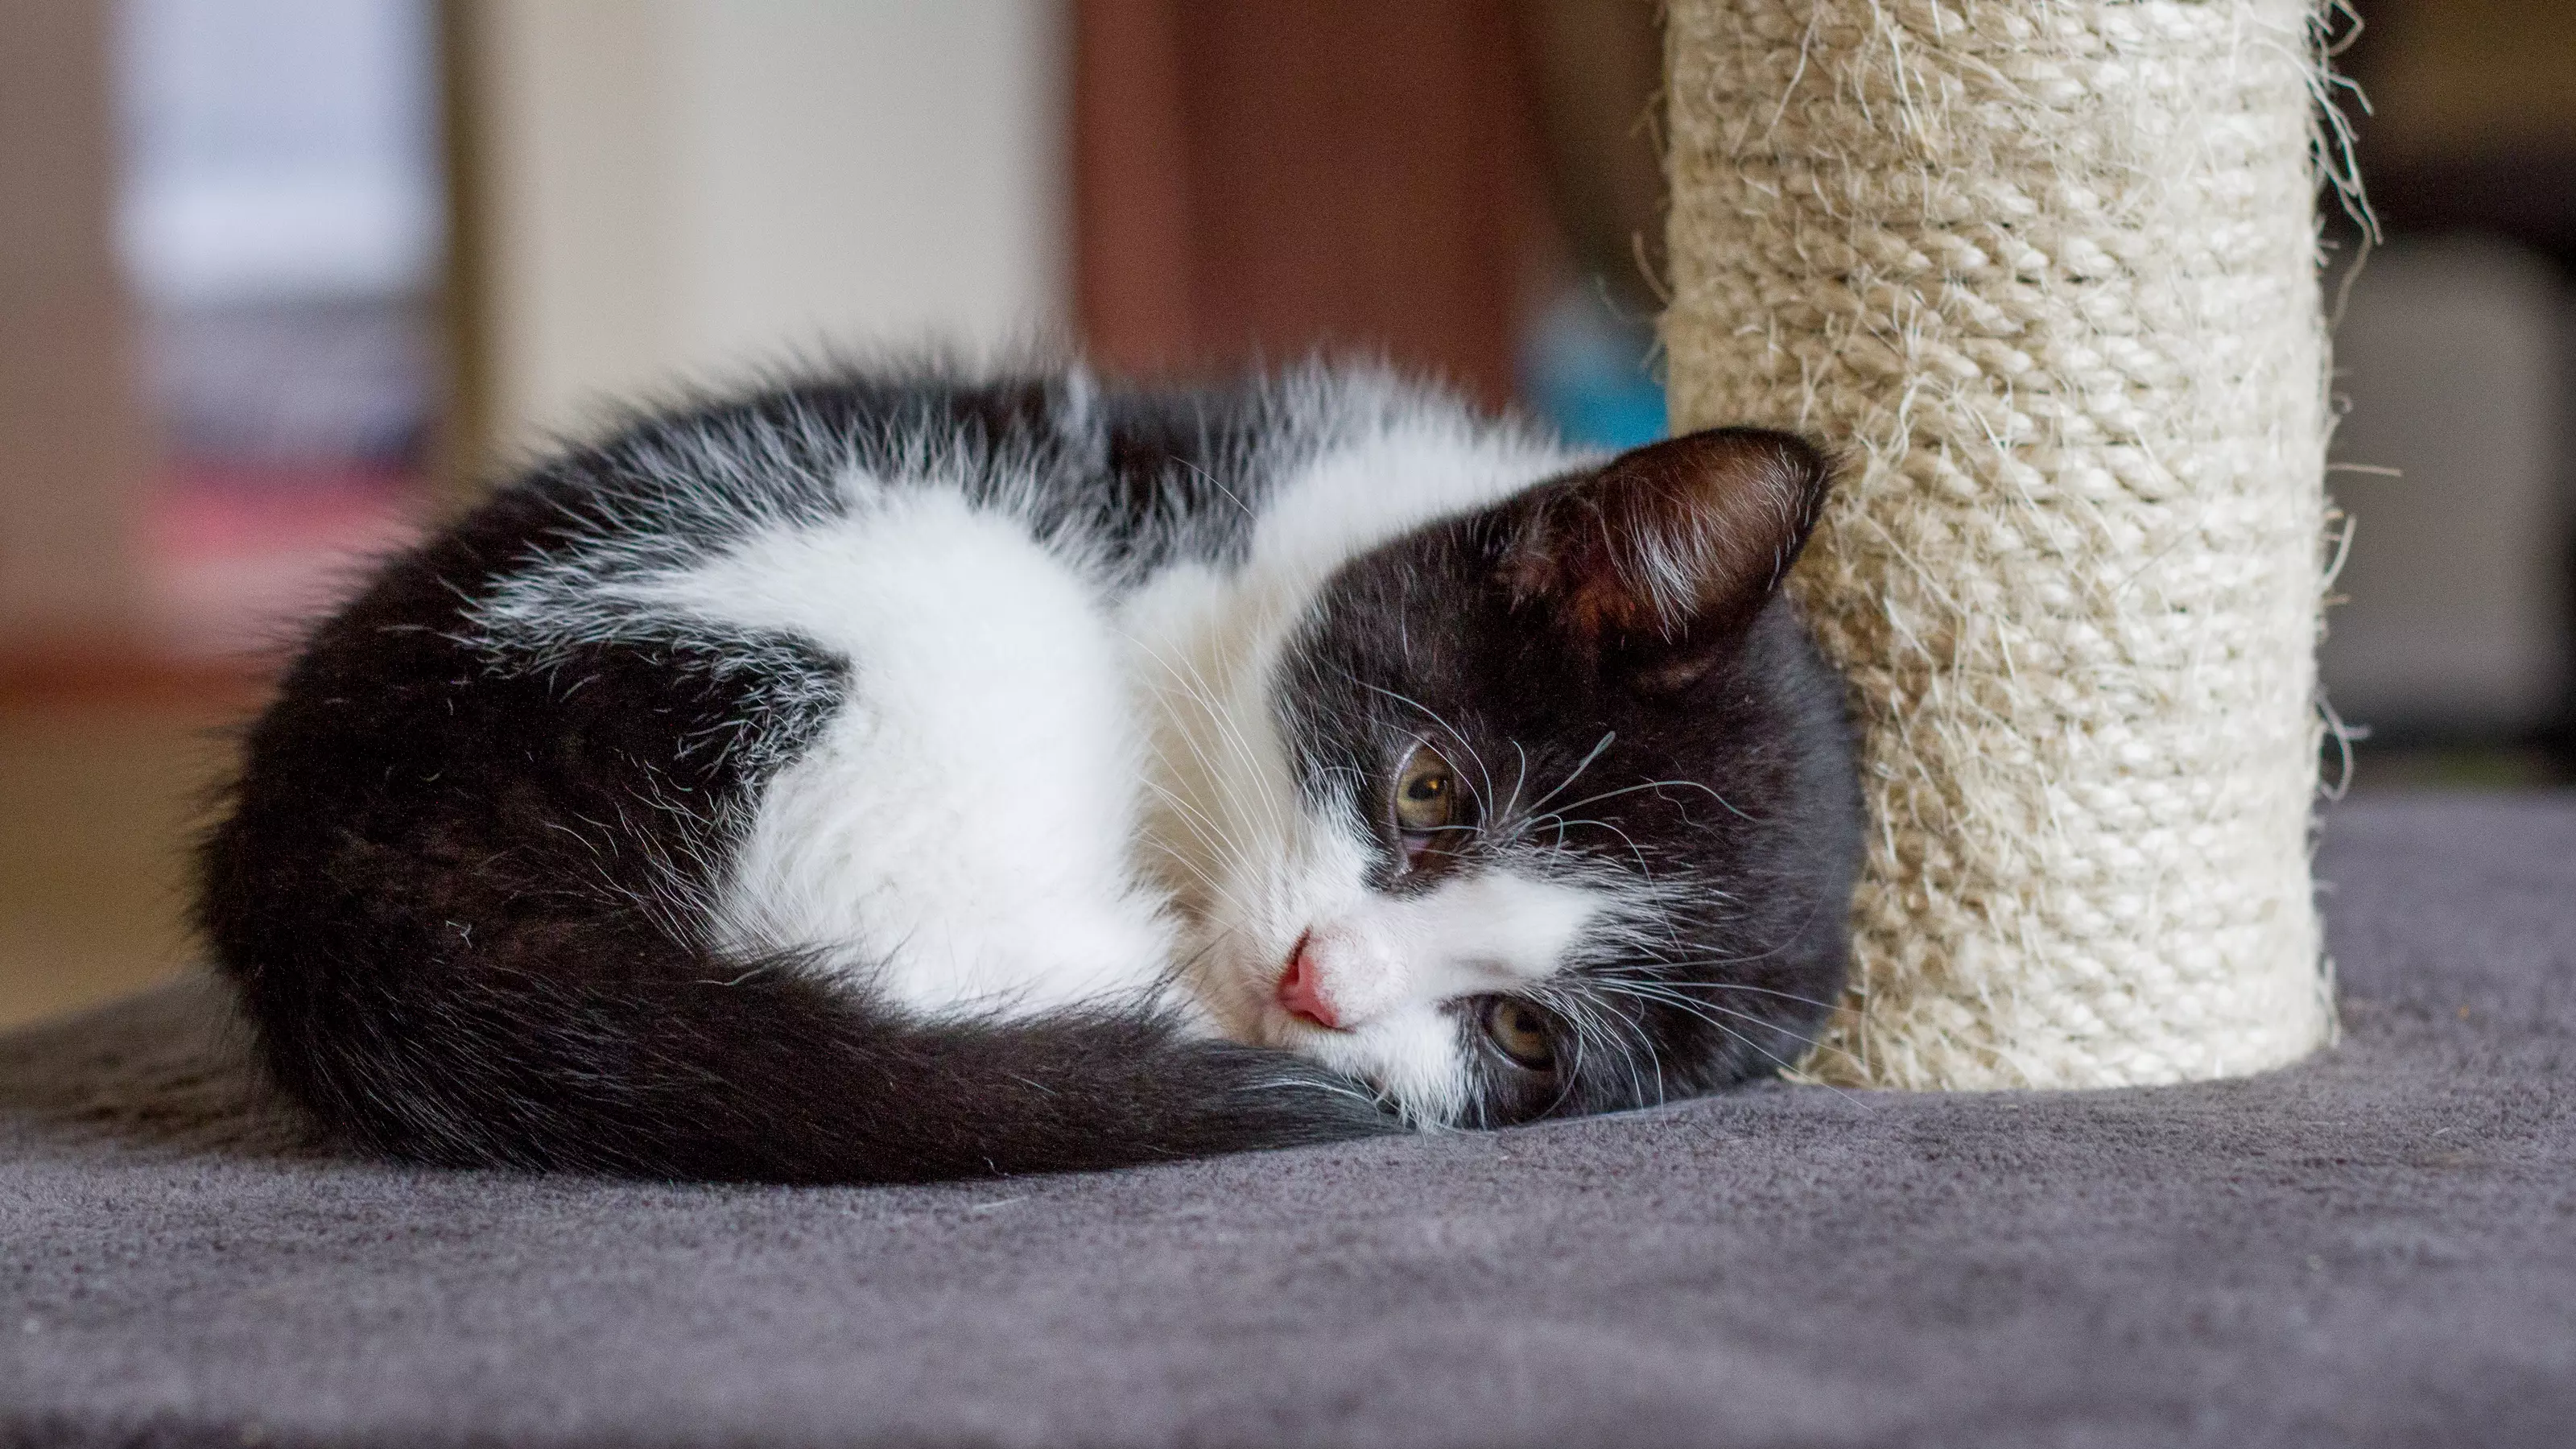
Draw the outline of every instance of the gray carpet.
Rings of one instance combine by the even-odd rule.
[[[714,1189],[404,1170],[316,1157],[256,1107],[182,992],[0,1040],[0,1444],[1650,1444],[2157,1445],[2576,1444],[2576,800],[2350,804],[2333,815],[2321,864],[2348,1025],[2340,1049],[2267,1079],[2159,1090],[1953,1098],[1778,1089],[1610,1119],[1079,1177],[898,1190]]]

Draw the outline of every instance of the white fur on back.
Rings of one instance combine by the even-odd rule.
[[[1146,992],[1165,970],[1171,941],[1156,898],[1129,879],[1139,749],[1117,641],[1091,583],[1006,514],[977,510],[946,488],[858,489],[848,517],[822,526],[764,528],[705,564],[636,591],[656,605],[741,628],[794,631],[853,662],[851,696],[808,750],[769,782],[719,903],[723,930],[743,948],[806,948],[867,977],[891,1002],[920,1011],[1036,1009]]]

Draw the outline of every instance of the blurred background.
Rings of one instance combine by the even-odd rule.
[[[595,417],[604,400],[839,345],[987,354],[1070,338],[1122,371],[1192,370],[1337,346],[1377,352],[1606,445],[1651,440],[1665,425],[1653,343],[1661,211],[1654,0],[227,0],[40,0],[12,7],[0,59],[0,1026],[149,983],[187,959],[184,849],[228,760],[227,727],[256,708],[294,624],[521,452]],[[2570,406],[2576,383],[2576,7],[2559,0],[2358,0],[2365,27],[2342,62],[2370,100],[2352,111],[2381,235],[2329,226],[2344,420],[2333,486],[2352,523],[2324,665],[2334,708],[2358,728],[2353,789],[2562,785],[2576,756]]]

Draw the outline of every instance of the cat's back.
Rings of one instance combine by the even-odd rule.
[[[871,720],[909,709],[914,727],[988,750],[977,779],[1045,763],[998,729],[1016,718],[994,687],[1010,677],[1101,707],[1102,646],[1078,627],[1102,578],[1146,567],[1176,548],[1223,548],[1226,518],[1206,519],[1193,490],[1243,490],[1259,405],[1224,393],[1110,399],[1071,374],[969,381],[927,376],[836,376],[636,415],[600,439],[540,461],[421,546],[388,562],[361,595],[316,630],[248,738],[231,816],[209,841],[204,912],[220,952],[250,966],[333,955],[395,970],[467,949],[433,937],[443,920],[529,919],[624,902],[673,931],[703,930],[759,833],[757,803],[783,770],[813,761],[864,675]]]
[[[1108,592],[1132,591],[1175,563],[1236,561],[1275,502],[1278,480],[1335,443],[1409,413],[1456,409],[1380,375],[1315,368],[1270,381],[1204,388],[1102,389],[1078,371],[971,380],[930,373],[843,373],[634,415],[598,440],[544,457],[420,547],[387,562],[357,598],[314,631],[251,737],[252,794],[310,798],[362,778],[386,789],[429,777],[461,796],[460,781],[425,763],[544,765],[536,739],[558,729],[611,731],[659,720],[691,741],[674,788],[703,792],[791,757],[850,666],[829,640],[836,592],[880,567],[920,571],[922,532],[1013,534]],[[960,600],[999,582],[969,574],[942,582]],[[258,778],[270,759],[293,759],[297,780]]]

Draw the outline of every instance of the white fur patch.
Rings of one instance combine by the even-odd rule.
[[[973,510],[957,492],[931,488],[873,494],[829,526],[761,529],[707,564],[635,590],[656,605],[743,628],[794,630],[853,662],[852,695],[818,741],[768,785],[720,902],[721,924],[737,946],[818,948],[843,968],[865,972],[889,1001],[923,1012],[1034,1009],[1147,993],[1166,969],[1172,940],[1157,897],[1129,878],[1139,751],[1118,641],[1092,584],[1005,514]]]

